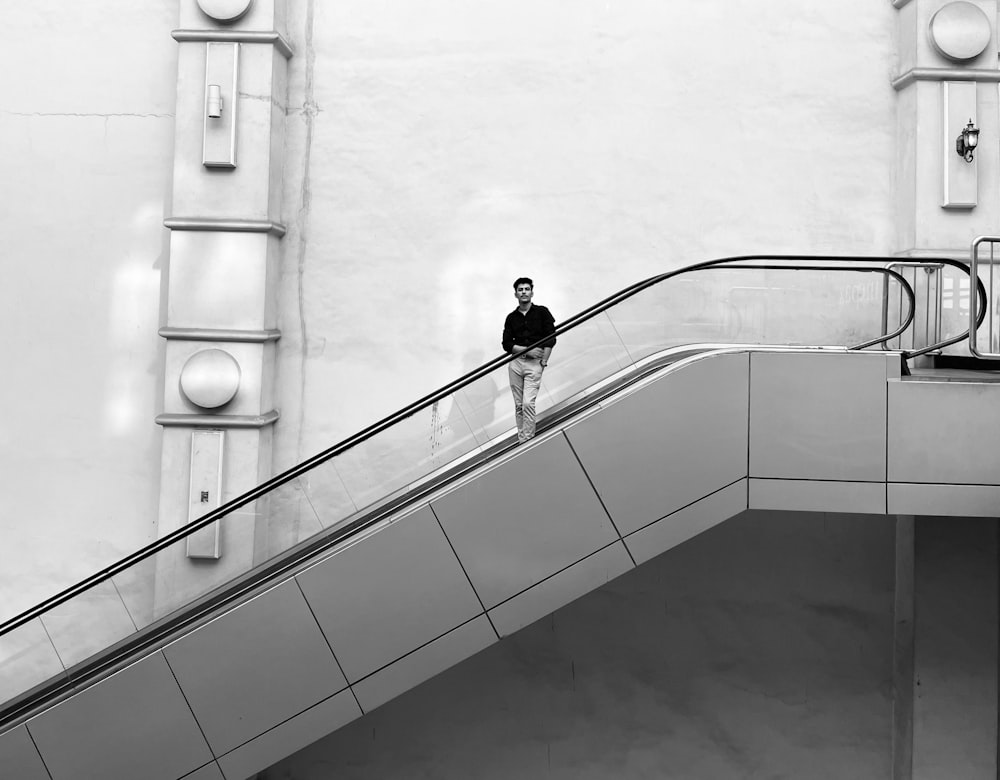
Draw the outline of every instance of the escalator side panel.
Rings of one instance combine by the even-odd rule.
[[[50,777],[40,756],[31,739],[26,727],[22,725],[11,731],[0,735],[0,768],[4,777],[17,778],[17,780],[50,780]]]
[[[886,439],[887,373],[892,356],[877,353],[803,354],[756,352],[751,355],[750,416],[750,477],[884,483],[886,478]]]
[[[397,518],[297,575],[298,583],[349,681],[354,683],[476,617],[484,611],[431,509],[426,506]]]
[[[514,455],[433,501],[431,505],[486,609],[492,608],[614,542],[620,538],[580,464],[562,433],[557,431],[516,450]]]
[[[741,479],[722,489],[627,536],[625,542],[637,566],[703,532],[733,517],[748,508],[747,479]]]
[[[213,762],[180,779],[183,780],[226,780],[225,776],[217,763]],[[236,775],[240,777],[249,777],[253,772],[247,775]]]
[[[634,568],[634,564],[624,544],[618,541],[602,549],[497,606],[490,611],[490,617],[501,636],[506,636],[551,613],[581,596]]]
[[[887,356],[777,354],[778,362],[755,367],[754,356],[725,352],[698,358],[638,385],[562,429],[554,428],[528,444],[510,450],[390,518],[281,573],[284,580],[121,671],[84,689],[29,720],[26,727],[54,780],[126,777],[172,780],[196,773],[213,778],[213,758],[230,780],[248,776],[607,581],[749,507],[750,481],[772,478],[769,469],[792,471],[775,477],[815,490],[836,482],[841,493],[858,487],[886,490],[868,468],[880,450],[884,475]],[[833,362],[841,398],[825,392],[831,373],[801,357]],[[16,729],[0,737],[0,751],[24,751]],[[858,455],[866,476],[845,478],[856,466],[838,462]],[[748,478],[747,465],[756,446],[761,473]],[[882,419],[879,451],[869,428]],[[784,446],[795,451],[780,458],[766,458]],[[797,459],[805,461],[804,476],[794,474]],[[813,441],[817,435],[833,438],[834,444]]]
[[[345,690],[286,721],[218,759],[227,780],[242,780],[253,776],[262,769],[303,748],[361,716],[361,711],[351,690]]]
[[[141,778],[145,780],[175,780],[209,763],[214,757],[161,651],[155,652],[97,684],[89,687],[28,721],[28,728],[53,780],[108,780],[112,778]]]
[[[499,639],[486,616],[480,616],[410,653],[354,685],[353,690],[363,710],[369,712],[389,700],[494,643]]]
[[[665,374],[641,389],[628,394],[567,428],[565,433],[618,529],[626,535],[662,518],[747,475],[749,354],[714,355],[691,363],[682,370]]]
[[[886,485],[882,482],[864,482],[807,480],[749,479],[749,507],[753,509],[852,513],[882,515],[886,513],[887,497]]]
[[[220,756],[289,718],[346,688],[347,682],[304,597],[294,581],[288,580],[215,619],[165,648],[163,652],[215,756]]]
[[[889,410],[888,428],[889,480],[893,482],[982,485],[1000,485],[1000,408],[997,403],[1000,387],[997,382],[951,382],[893,381],[888,384]]]
[[[889,483],[888,488],[888,510],[890,514],[911,515],[975,517],[1000,517],[1000,485],[966,485]]]

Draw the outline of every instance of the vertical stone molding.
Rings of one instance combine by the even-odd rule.
[[[181,0],[180,28],[172,33],[179,47],[172,207],[165,224],[170,230],[170,267],[166,309],[163,413],[157,418],[163,430],[158,535],[163,536],[193,519],[191,490],[206,481],[192,472],[192,438],[195,431],[226,430],[221,465],[221,504],[270,477],[272,428],[279,416],[274,403],[278,273],[284,227],[280,220],[287,65],[291,52],[284,35],[284,0],[206,3],[202,0]],[[165,552],[157,562],[154,613],[159,616],[254,565],[255,535],[267,532],[260,501],[219,522],[218,556],[191,560],[185,544]],[[235,117],[235,167],[208,167],[205,159],[208,118],[209,69],[209,47],[221,44],[234,54],[232,81],[223,88],[222,117]],[[195,397],[190,393],[192,361],[196,355],[227,355],[226,371],[204,371]],[[238,374],[238,387],[214,387]],[[218,406],[204,399],[225,398]]]
[[[897,18],[898,46],[891,83],[897,95],[896,192],[896,252],[907,257],[930,252],[966,258],[972,237],[992,232],[1000,214],[1000,112],[998,108],[998,49],[996,25],[997,0],[896,0],[891,3]],[[980,144],[971,163],[965,161],[955,152],[955,142],[970,117],[980,130]]]

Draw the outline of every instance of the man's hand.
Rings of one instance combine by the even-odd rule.
[[[527,351],[526,356],[532,359],[541,359],[544,355],[544,349],[540,347],[537,347]]]

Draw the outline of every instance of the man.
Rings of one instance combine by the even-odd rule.
[[[524,443],[535,435],[535,404],[541,381],[543,370],[548,364],[551,352],[556,342],[554,318],[546,307],[533,304],[533,283],[531,278],[521,277],[516,280],[513,285],[518,307],[506,317],[502,339],[503,351],[518,356],[508,364],[509,381],[514,402],[519,443]],[[541,342],[537,347],[527,349],[536,342]]]

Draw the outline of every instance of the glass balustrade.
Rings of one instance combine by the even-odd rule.
[[[508,387],[507,366],[504,362],[359,443],[335,454],[218,520],[222,554],[218,560],[189,558],[184,537],[0,636],[0,700],[9,702],[54,679],[72,677],[73,667],[164,620],[322,533],[362,522],[380,508],[394,509],[451,470],[479,461],[515,441],[513,407]],[[642,290],[560,333],[537,404],[542,420],[548,410],[586,396],[589,388],[673,347],[702,344],[849,346],[879,337],[883,332],[883,300],[902,301],[898,280],[883,274],[860,270],[717,267],[679,275]],[[888,328],[893,330],[907,308],[893,303]]]

